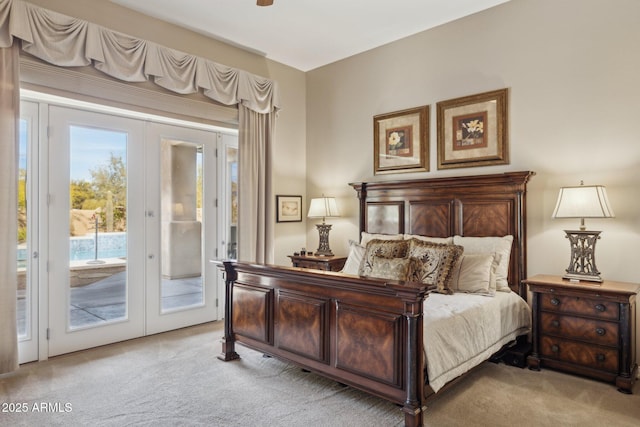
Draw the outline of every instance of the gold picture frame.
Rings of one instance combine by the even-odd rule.
[[[509,164],[508,117],[508,88],[497,90],[464,97],[443,101],[437,103],[437,133],[438,169],[444,169],[483,166]]]
[[[429,105],[375,116],[373,120],[374,128],[374,174],[381,174],[429,171],[428,145],[429,135]]]
[[[302,196],[294,195],[276,195],[276,222],[280,223],[285,222],[302,222]]]

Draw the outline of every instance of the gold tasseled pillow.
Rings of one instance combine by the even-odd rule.
[[[387,258],[378,256],[374,256],[372,260],[372,268],[369,276],[372,277],[384,279],[399,280],[403,281],[408,279],[408,277],[411,272],[412,259],[408,258]]]
[[[454,265],[463,252],[463,248],[457,245],[434,243],[413,238],[409,240],[408,257],[418,259],[419,263],[413,274],[412,280],[421,282],[434,287],[440,293],[449,294],[453,293],[450,282]]]
[[[359,270],[358,274],[362,276],[371,276],[371,272],[374,264],[374,257],[391,258],[406,258],[409,246],[409,242],[405,240],[387,240],[373,239],[367,243],[362,261]]]

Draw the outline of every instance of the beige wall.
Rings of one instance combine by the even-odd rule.
[[[44,8],[92,22],[114,30],[151,41],[178,50],[210,59],[221,64],[245,70],[278,81],[283,109],[279,112],[276,128],[276,143],[274,156],[274,194],[303,195],[306,204],[306,163],[305,128],[306,110],[305,73],[270,60],[201,35],[113,4],[108,0],[29,0],[29,2]],[[276,263],[289,264],[289,259],[285,256],[292,252],[292,248],[299,248],[305,245],[305,222],[276,224],[275,253]]]
[[[528,255],[528,274],[546,273],[562,275],[569,262],[570,248],[562,230],[577,228],[578,220],[552,220],[551,216],[560,186],[586,184],[605,184],[616,218],[603,220],[587,220],[588,229],[603,230],[596,252],[597,267],[606,279],[640,282],[636,249],[640,246],[640,136],[637,117],[640,112],[639,56],[640,36],[640,2],[633,0],[512,0],[506,4],[310,72],[307,77],[307,195],[313,197],[323,192],[337,196],[347,213],[345,218],[333,220],[332,249],[340,254],[347,254],[347,239],[357,239],[356,194],[346,183],[356,181],[496,173],[513,170],[531,170],[537,173],[529,185],[527,209]],[[508,166],[472,168],[438,171],[436,160],[436,102],[505,87],[511,91],[509,108],[511,161]],[[431,105],[430,161],[431,173],[373,176],[372,116],[426,104]],[[317,242],[317,234],[310,224],[307,229],[308,242]]]
[[[636,256],[634,248],[640,246],[640,170],[640,133],[637,129],[640,89],[637,83],[640,56],[636,54],[640,41],[638,22],[640,3],[634,0],[512,0],[506,4],[307,73],[307,192],[310,198],[322,192],[339,196],[348,216],[335,221],[331,241],[334,252],[347,253],[347,238],[357,238],[356,195],[347,182],[494,173],[512,170],[534,170],[537,174],[530,183],[528,198],[528,273],[561,273],[569,263],[569,246],[562,230],[578,227],[577,220],[551,220],[559,186],[585,184],[606,184],[616,218],[604,220],[587,220],[588,228],[603,230],[597,253],[597,265],[606,278],[627,281],[640,281],[635,268]],[[436,102],[504,87],[510,90],[509,106],[511,162],[506,166],[482,167],[438,171],[436,160]],[[372,116],[426,104],[431,105],[430,154],[430,173],[373,176]],[[308,225],[308,241],[317,241],[315,229]]]

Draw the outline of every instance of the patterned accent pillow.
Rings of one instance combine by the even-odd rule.
[[[403,240],[403,234],[390,234],[370,233],[362,231],[361,234],[361,238],[360,245],[366,246],[368,242],[375,239],[382,240]]]
[[[361,265],[359,269],[358,274],[362,276],[371,276],[371,273],[373,265],[373,257],[377,256],[385,258],[405,258],[407,254],[409,246],[409,242],[404,240],[387,240],[373,239],[367,243]]]
[[[369,276],[372,277],[384,279],[399,280],[407,280],[410,273],[412,260],[409,258],[387,258],[379,256],[373,256],[372,261],[372,268]]]
[[[448,294],[454,293],[450,285],[450,281],[454,265],[463,252],[462,246],[443,244],[430,242],[417,239],[411,239],[409,249],[409,257],[418,259],[421,263],[416,269],[410,280],[418,281],[434,287],[439,293]]]
[[[418,235],[410,234],[404,234],[404,238],[405,240],[409,240],[413,238],[415,238],[419,240],[428,241],[435,243],[451,244],[455,243],[453,241],[453,237],[447,237],[443,238],[439,237],[434,237]]]

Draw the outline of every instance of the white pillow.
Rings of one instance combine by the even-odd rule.
[[[490,296],[494,296],[496,291],[496,282],[495,269],[497,265],[494,261],[495,257],[491,254],[463,254],[457,262],[452,272],[451,288],[454,292],[471,293]]]
[[[418,235],[408,234],[404,234],[404,239],[407,240],[414,238],[419,240],[443,244],[453,244],[453,237],[439,238],[441,237],[433,237]]]
[[[348,274],[358,275],[359,268],[363,258],[365,251],[365,247],[352,240],[349,240],[349,244],[350,248],[348,256],[344,266],[341,272]]]
[[[513,235],[508,235],[501,237],[470,237],[454,236],[454,244],[459,245],[464,247],[464,254],[495,254],[497,262],[496,275],[496,291],[511,292],[508,282],[508,274],[511,248],[513,240]]]
[[[368,233],[363,231],[361,234],[361,238],[360,245],[366,247],[367,243],[373,239],[388,240],[403,240],[403,234],[378,234]]]

